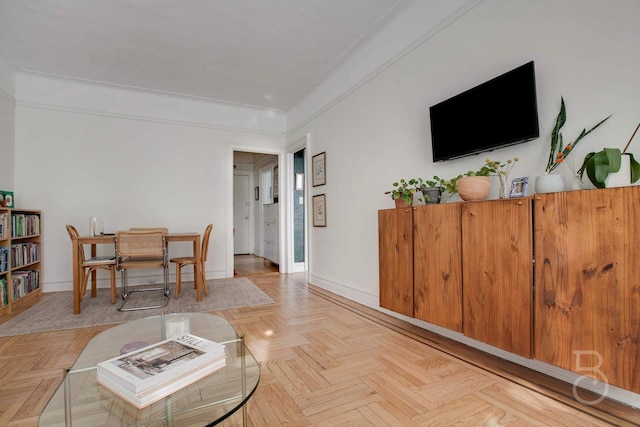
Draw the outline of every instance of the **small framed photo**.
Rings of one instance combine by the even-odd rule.
[[[274,202],[275,202],[279,201],[277,200],[279,196],[279,173],[278,166],[274,166],[273,171],[273,196]]]
[[[510,198],[514,198],[525,197],[527,193],[528,181],[528,177],[519,177],[512,180],[510,192]]]
[[[254,190],[254,200],[257,201],[259,200],[260,188],[259,186],[256,186]]]
[[[326,196],[324,193],[319,195],[313,196],[313,227],[326,227]]]
[[[326,152],[322,152],[312,157],[312,172],[313,174],[312,179],[312,183],[313,187],[322,185],[326,184]]]
[[[15,207],[14,206],[14,194],[13,192],[0,190],[0,201],[2,201],[1,205],[4,207],[11,208]]]

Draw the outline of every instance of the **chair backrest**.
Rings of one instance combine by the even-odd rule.
[[[168,234],[168,228],[158,227],[133,227],[128,230],[130,231],[160,231],[164,233],[164,234]]]
[[[116,252],[118,257],[139,257],[162,256],[166,256],[166,233],[157,229],[155,230],[139,230],[117,231],[115,240],[116,244]]]
[[[70,237],[72,240],[79,237],[79,233],[77,229],[72,225],[66,225],[66,228],[68,232]],[[85,257],[84,247],[83,245],[79,245],[80,263],[81,263],[85,262],[86,258]]]
[[[202,241],[201,252],[201,258],[203,263],[207,261],[208,255],[208,251],[210,236],[212,229],[212,224],[209,224],[205,229]]]

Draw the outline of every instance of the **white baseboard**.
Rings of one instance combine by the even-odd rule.
[[[129,286],[141,285],[155,283],[162,283],[163,278],[162,274],[142,275],[135,275],[129,274],[128,280]],[[46,293],[50,292],[73,291],[73,283],[70,279],[65,281],[49,282],[42,283],[42,292]],[[110,280],[108,276],[104,276],[100,274],[97,280],[97,286],[99,289],[103,288],[110,289]],[[226,272],[218,270],[219,271],[207,271],[206,274],[207,279],[215,279],[226,278]],[[193,281],[194,276],[193,271],[189,273],[185,271],[182,275],[181,281],[186,282]],[[120,273],[116,271],[116,285],[119,289],[121,285]],[[170,271],[169,279],[170,283],[175,283],[175,273]]]

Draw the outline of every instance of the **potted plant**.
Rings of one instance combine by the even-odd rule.
[[[589,179],[597,188],[611,187],[629,185],[636,182],[640,179],[640,165],[635,159],[632,153],[626,153],[629,145],[640,127],[640,123],[636,128],[623,151],[616,148],[605,148],[598,152],[592,152],[587,154],[581,167],[578,172],[581,180],[585,171]],[[621,172],[620,179],[613,182],[608,181],[618,172]]]
[[[419,180],[412,178],[408,180],[402,179],[392,184],[394,188],[391,190],[384,193],[392,196],[391,197],[396,203],[397,208],[412,206],[413,202],[414,194],[422,187],[419,187]]]
[[[489,177],[492,173],[492,168],[487,163],[477,170],[472,170],[447,180],[434,176],[434,180],[438,180],[442,192],[448,194],[444,202],[448,201],[454,194],[459,194],[462,200],[472,200],[466,197],[470,197],[474,200],[483,200],[487,195],[490,188],[490,184]],[[469,187],[481,187],[478,189],[474,189],[470,190]],[[460,192],[460,183],[462,183],[462,195]],[[468,191],[472,191],[475,195],[470,195]],[[483,196],[481,195],[486,192]]]
[[[422,193],[426,204],[436,204],[440,202],[442,191],[441,181],[444,181],[435,175],[432,179],[428,179],[423,181],[421,177],[416,180],[418,181],[417,185]]]
[[[461,199],[465,201],[477,201],[484,200],[487,196],[491,187],[489,176],[496,173],[492,166],[487,158],[484,165],[479,170],[473,171],[470,170],[461,176],[457,177],[457,191]]]
[[[535,187],[537,193],[543,193],[560,191],[564,191],[565,187],[564,177],[561,175],[551,175],[551,172],[555,170],[559,165],[566,161],[575,177],[576,173],[569,158],[571,153],[578,143],[586,136],[600,126],[612,116],[610,115],[602,120],[588,131],[585,128],[574,141],[565,145],[563,141],[563,136],[561,130],[566,122],[566,109],[563,97],[561,97],[561,106],[551,137],[550,153],[544,175],[536,178]]]

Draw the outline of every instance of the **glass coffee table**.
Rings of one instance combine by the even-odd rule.
[[[259,365],[246,347],[243,340],[225,318],[205,313],[178,313],[144,318],[119,325],[99,333],[87,345],[71,368],[67,370],[66,376],[40,415],[39,426],[214,426],[242,408],[243,426],[247,422],[246,404],[258,385],[260,374]],[[188,323],[189,333],[226,345],[226,366],[155,403],[141,409],[137,408],[96,382],[96,364],[119,355],[121,348],[127,349],[134,343],[154,343],[165,339],[167,321],[173,325],[178,319]]]

